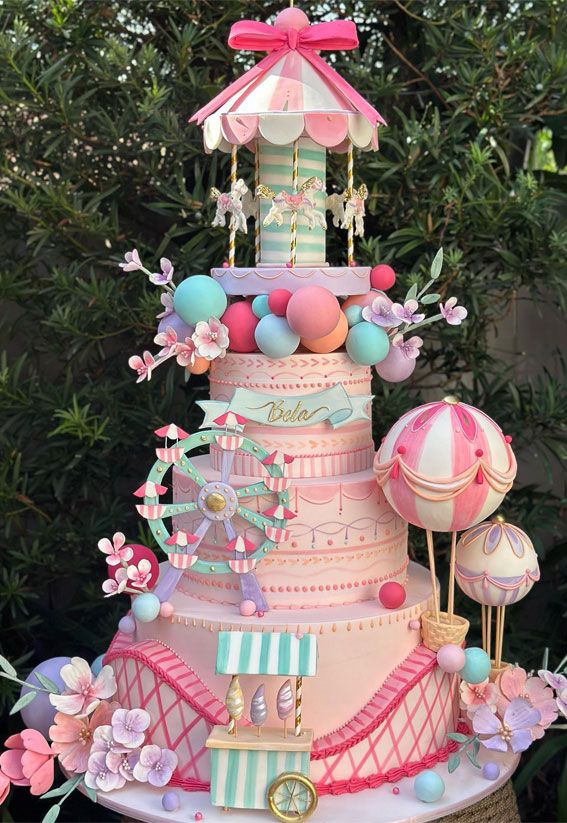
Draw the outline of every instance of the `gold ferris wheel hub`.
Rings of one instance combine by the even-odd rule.
[[[215,512],[219,512],[223,510],[226,506],[226,501],[225,497],[221,494],[217,492],[212,492],[206,497],[205,501],[207,508],[211,511]]]

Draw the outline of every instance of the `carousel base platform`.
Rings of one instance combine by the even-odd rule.
[[[444,780],[446,788],[443,798],[435,803],[423,803],[416,798],[413,789],[414,778],[405,778],[396,783],[400,794],[393,794],[393,784],[386,784],[376,789],[368,789],[355,794],[320,796],[317,808],[310,820],[314,823],[344,823],[349,820],[359,823],[423,823],[427,821],[444,820],[448,823],[504,823],[520,823],[512,787],[509,781],[519,762],[519,755],[481,752],[479,758],[481,764],[489,760],[500,764],[500,776],[495,782],[484,779],[480,771],[465,761],[453,774],[448,774],[446,762],[433,768]],[[156,789],[138,784],[129,784],[121,790],[107,794],[97,793],[97,802],[123,815],[124,821],[144,821],[148,823],[190,823],[198,810],[203,816],[203,823],[267,823],[276,819],[267,811],[232,809],[227,811],[211,806],[208,792],[184,792],[179,789],[180,808],[174,812],[163,811],[161,800],[166,789]]]

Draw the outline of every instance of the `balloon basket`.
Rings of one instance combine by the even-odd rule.
[[[490,660],[492,665],[489,675],[489,682],[495,682],[500,675],[509,668],[510,668],[512,664],[502,661],[499,666],[496,666],[496,662],[494,660]]]
[[[421,630],[424,645],[432,651],[437,652],[443,645],[450,644],[460,645],[464,642],[470,625],[468,620],[455,614],[450,618],[447,612],[439,612],[439,622],[436,618],[435,612],[431,611],[425,611],[421,617]]]

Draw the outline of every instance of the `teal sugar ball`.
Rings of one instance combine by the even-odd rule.
[[[362,312],[362,307],[358,305],[349,305],[344,311],[345,316],[346,316],[349,328],[354,326],[363,321]]]
[[[346,349],[349,356],[355,363],[362,365],[373,365],[381,361],[387,356],[389,349],[389,338],[385,331],[380,327],[368,322],[364,321],[358,323],[349,330],[346,340]]]
[[[95,658],[91,664],[91,670],[94,676],[98,676],[103,666],[103,661],[104,655],[100,655],[96,658]]]
[[[259,349],[264,354],[273,358],[280,358],[288,356],[294,353],[298,347],[300,342],[300,337],[294,332],[290,328],[285,318],[270,314],[262,318],[259,322],[255,330],[255,339]]]
[[[252,311],[260,320],[271,313],[269,306],[269,295],[259,295],[254,298],[252,305]]]
[[[174,309],[178,316],[186,323],[193,326],[200,321],[206,321],[211,317],[220,318],[227,308],[227,297],[221,286],[209,276],[201,275],[196,275],[185,279],[178,285],[174,293],[173,302]]]
[[[132,611],[136,619],[143,623],[150,622],[156,619],[160,611],[160,602],[157,596],[152,593],[148,592],[136,596],[132,604]]]
[[[459,670],[460,677],[466,682],[473,685],[483,682],[489,675],[491,668],[491,662],[489,656],[483,649],[476,647],[465,648],[465,655],[466,661],[464,667]]]
[[[428,803],[436,802],[441,799],[445,791],[445,785],[443,780],[434,770],[425,770],[416,777],[414,784],[414,790],[415,794],[420,801]]]

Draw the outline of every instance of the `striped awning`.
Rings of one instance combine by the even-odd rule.
[[[218,643],[216,665],[216,674],[235,674],[312,676],[316,674],[317,662],[317,641],[315,635],[307,634],[302,636],[281,632],[256,632],[222,631],[218,633]]]

